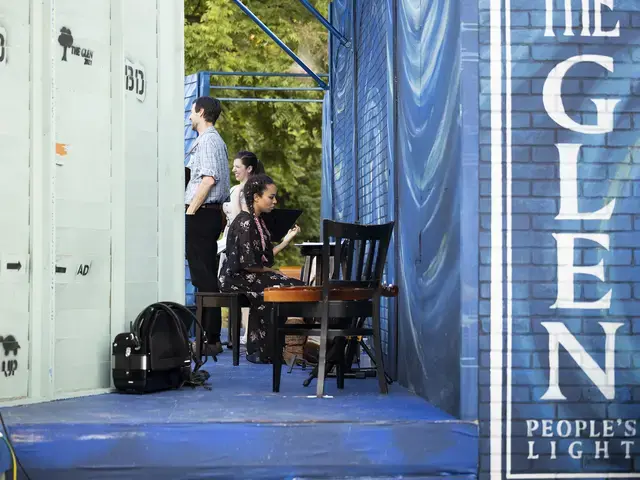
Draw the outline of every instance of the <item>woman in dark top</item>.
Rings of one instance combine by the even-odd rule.
[[[244,194],[249,212],[242,211],[235,218],[229,228],[226,249],[227,256],[222,264],[219,278],[220,290],[224,292],[245,291],[251,304],[249,316],[247,346],[247,360],[256,363],[268,363],[271,359],[271,344],[268,338],[269,327],[264,316],[265,305],[263,299],[264,289],[270,287],[304,285],[298,280],[290,278],[271,268],[274,262],[274,255],[281,251],[299,232],[298,225],[290,230],[280,244],[274,247],[271,242],[271,236],[260,214],[270,212],[276,205],[277,188],[272,179],[264,174],[252,175],[244,186]]]

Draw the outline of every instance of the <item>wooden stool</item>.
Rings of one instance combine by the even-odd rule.
[[[196,317],[201,325],[202,324],[204,308],[219,308],[223,307],[229,309],[229,335],[232,341],[233,347],[233,366],[239,365],[240,340],[241,318],[241,308],[250,306],[249,302],[245,295],[241,292],[196,292]],[[196,355],[199,359],[201,355],[201,343],[202,331],[197,323],[195,327],[196,341]]]

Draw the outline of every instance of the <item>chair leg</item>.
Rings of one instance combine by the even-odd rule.
[[[202,337],[203,333],[201,328],[203,316],[203,300],[201,296],[196,296],[196,317],[197,321],[194,327],[195,331],[195,352],[196,358],[200,359],[202,356]]]
[[[318,373],[318,365],[316,365],[312,370],[307,378],[307,379],[304,380],[303,385],[304,387],[308,387],[313,379],[317,377]]]
[[[239,335],[241,316],[241,310],[239,306],[239,300],[237,296],[230,299],[229,308],[229,316],[228,320],[229,326],[229,334],[233,347],[232,351],[233,359],[233,366],[239,366],[239,358],[240,346]]]
[[[373,299],[373,304],[372,321],[375,353],[375,364],[378,382],[381,393],[386,394],[388,393],[388,387],[384,370],[382,349],[380,319],[380,297],[376,295]]]
[[[344,380],[345,366],[344,361],[339,361],[335,364],[336,366],[336,372],[337,388],[340,389],[344,389]]]
[[[320,398],[324,396],[324,384],[326,373],[326,367],[328,327],[329,320],[328,315],[328,303],[323,310],[325,310],[321,318],[321,322],[320,343],[319,347],[318,370],[317,383],[316,396]]]
[[[285,337],[286,336],[284,331],[279,330],[279,326],[286,323],[287,318],[276,315],[276,323],[278,327],[278,334],[276,348],[277,353],[273,355],[277,360],[278,364],[277,375],[278,388],[281,381],[282,366],[287,364],[285,363],[283,357],[283,351],[285,347],[286,343]]]
[[[268,306],[271,332],[272,350],[272,367],[273,371],[272,388],[272,392],[279,392],[281,379],[282,355],[277,353],[282,350],[280,341],[279,340],[279,318],[277,315],[277,306],[273,305]]]

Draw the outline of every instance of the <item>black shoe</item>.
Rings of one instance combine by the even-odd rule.
[[[247,352],[246,356],[246,360],[251,363],[258,364],[268,364],[271,362],[261,359],[258,353],[248,354]]]
[[[207,356],[215,357],[223,352],[223,350],[222,345],[220,341],[217,341],[213,343],[207,343],[204,349],[203,353]]]

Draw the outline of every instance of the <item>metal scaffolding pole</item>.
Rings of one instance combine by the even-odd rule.
[[[239,76],[262,77],[289,77],[308,78],[310,75],[301,73],[279,72],[256,72],[234,71],[208,71],[207,73],[214,76]],[[328,78],[330,76],[324,73],[322,74],[317,74],[318,77],[324,78]]]
[[[319,87],[273,87],[267,86],[263,87],[257,86],[235,86],[215,85],[211,85],[210,88],[217,90],[235,90],[258,91],[296,91],[307,92],[311,91],[316,92],[323,92],[324,90]]]
[[[350,48],[351,42],[332,25],[308,0],[299,0],[305,7],[308,11],[312,13],[329,32],[338,38],[341,44],[347,48]]]
[[[314,79],[319,86],[325,90],[329,89],[328,85],[317,75],[273,32],[246,6],[239,0],[232,0],[246,14],[271,38],[279,45],[281,49],[285,51],[305,72]]]
[[[317,99],[306,99],[284,98],[257,98],[235,97],[216,97],[218,101],[235,102],[263,102],[276,103],[280,102],[295,103],[323,103],[323,100]]]

